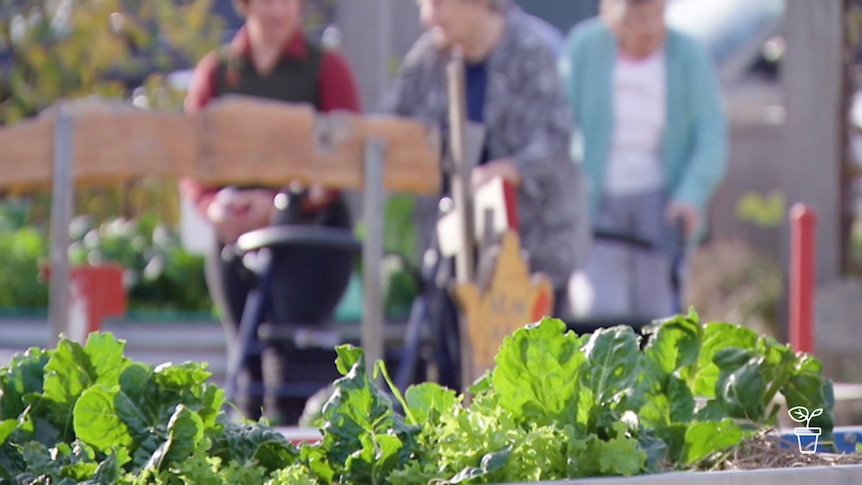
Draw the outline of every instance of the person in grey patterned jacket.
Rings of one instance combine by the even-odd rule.
[[[540,21],[511,5],[508,0],[418,0],[423,23],[429,29],[416,43],[404,59],[387,104],[389,112],[438,124],[446,131],[448,104],[446,68],[451,56],[451,46],[459,46],[465,61],[467,114],[470,121],[485,124],[486,140],[480,163],[471,174],[474,188],[500,175],[517,187],[519,233],[531,271],[545,273],[555,288],[555,316],[564,318],[568,300],[567,291],[569,277],[584,262],[591,235],[584,181],[579,168],[568,155],[573,123],[559,76],[553,47],[536,26]],[[438,323],[442,344],[437,355],[441,384],[461,390],[458,368],[457,320],[454,305],[444,292],[439,292],[430,311]],[[438,213],[438,199],[422,199],[417,202],[416,213],[421,243],[430,244]]]
[[[519,233],[531,271],[546,273],[554,287],[556,303],[553,316],[564,317],[568,304],[567,285],[571,275],[585,260],[591,237],[585,180],[569,154],[573,123],[567,104],[553,46],[537,27],[542,21],[529,16],[506,0],[418,0],[422,21],[427,29],[404,59],[386,103],[388,112],[439,125],[446,133],[448,117],[448,95],[446,69],[454,46],[460,47],[465,63],[467,114],[470,121],[484,124],[486,136],[480,163],[471,173],[474,188],[496,177],[503,177],[517,187]],[[436,325],[436,359],[440,384],[462,390],[459,371],[459,334],[454,302],[439,288],[430,294],[429,311]],[[423,251],[434,242],[432,238],[438,215],[438,198],[420,198],[416,205],[416,217]]]
[[[567,299],[566,290],[569,278],[585,258],[590,239],[586,190],[579,168],[572,160],[569,153],[573,123],[558,73],[555,53],[548,41],[536,28],[537,20],[505,0],[418,0],[422,20],[427,29],[404,59],[386,103],[386,111],[446,127],[448,110],[446,68],[453,45],[461,48],[465,61],[468,118],[485,126],[486,140],[481,161],[471,174],[474,188],[498,175],[517,186],[521,244],[526,250],[531,270],[548,274],[554,287],[557,302],[563,304]],[[427,244],[432,235],[437,216],[437,200],[423,199],[417,202],[416,213],[421,243]],[[562,306],[556,304],[558,317]]]

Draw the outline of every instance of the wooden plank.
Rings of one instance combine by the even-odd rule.
[[[359,122],[360,138],[374,137],[385,141],[387,147],[386,168],[384,175],[384,183],[387,190],[400,192],[436,194],[440,189],[441,175],[440,177],[441,138],[438,131],[420,123],[392,116],[372,115],[363,117]]]
[[[18,188],[24,189],[33,187],[50,185],[53,159],[53,148],[54,118],[40,117],[21,122],[10,128],[0,130],[0,177],[0,187],[13,189]]]
[[[203,128],[204,132],[200,165],[195,168],[196,177],[203,182],[216,185],[232,183],[277,185],[291,179],[316,182],[333,187],[360,189],[364,187],[364,167],[365,141],[370,137],[380,138],[387,146],[384,175],[384,188],[391,192],[434,193],[439,190],[439,136],[424,124],[390,116],[376,115],[364,117],[344,112],[338,112],[325,115],[316,114],[310,106],[232,98],[226,98],[209,106],[204,115]],[[273,126],[285,128],[274,132]]]
[[[111,182],[144,176],[172,178],[189,173],[194,160],[198,159],[197,124],[181,113],[138,110],[104,111],[88,113],[85,118],[75,123],[76,168],[75,179],[80,184]]]
[[[52,184],[53,134],[57,113],[61,106],[71,119],[74,142],[74,181],[79,185],[115,182],[141,176],[173,177],[187,172],[193,160],[197,157],[196,124],[180,113],[139,110],[123,103],[107,101],[82,100],[62,103],[37,117],[0,130],[0,187],[18,189],[48,188]]]
[[[439,136],[433,128],[415,121],[387,116],[364,117],[346,113],[316,114],[310,106],[242,98],[226,98],[213,103],[201,113],[191,117],[175,112],[138,110],[121,103],[92,101],[72,102],[75,140],[75,183],[111,183],[144,176],[171,178],[191,176],[207,184],[250,184],[281,185],[292,179],[318,182],[335,188],[360,189],[364,186],[365,140],[371,136],[382,139],[388,148],[385,162],[384,187],[391,192],[436,193],[439,189]],[[0,188],[49,186],[52,174],[54,112],[48,112],[38,118],[0,130]]]
[[[292,178],[307,180],[316,173],[320,177],[318,181],[327,185],[331,184],[330,174],[334,164],[325,157],[320,157],[315,147],[315,114],[310,106],[287,105],[273,101],[243,99],[231,97],[211,103],[200,116],[201,156],[194,167],[194,177],[207,184],[248,184],[281,185]]]

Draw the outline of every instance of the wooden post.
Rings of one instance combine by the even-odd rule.
[[[842,87],[843,10],[842,0],[788,0],[785,28],[788,43],[786,59],[782,67],[788,117],[785,132],[784,170],[780,173],[787,201],[810,205],[819,215],[816,279],[821,282],[836,279],[841,275],[840,258],[840,193],[843,151],[841,132],[843,128]],[[789,262],[789,230],[781,240],[783,248],[781,260]]]
[[[451,187],[452,197],[460,226],[460,233],[462,238],[460,254],[456,258],[456,277],[459,283],[466,283],[473,280],[474,264],[472,237],[473,233],[473,216],[470,189],[470,178],[469,165],[466,154],[466,104],[465,79],[463,58],[459,50],[455,49],[452,59],[447,67],[449,94],[449,132],[450,152],[454,168],[454,175],[451,181]]]
[[[71,269],[68,255],[69,241],[69,229],[74,210],[74,184],[73,177],[75,157],[74,132],[74,121],[71,108],[66,106],[60,106],[55,119],[53,147],[53,174],[51,208],[50,268],[52,276],[49,282],[49,326],[48,349],[56,346],[60,335],[66,331],[70,316],[70,299]]]
[[[450,186],[460,237],[459,252],[456,256],[456,281],[459,286],[473,283],[475,266],[474,255],[474,216],[470,190],[470,165],[467,158],[466,127],[467,123],[464,60],[461,50],[455,47],[447,69],[447,75],[449,98],[449,140],[450,154],[454,167]],[[471,384],[473,361],[472,345],[468,337],[467,324],[463,312],[459,312],[459,324],[461,359],[461,382],[464,392]]]
[[[842,0],[844,27],[842,31],[843,52],[842,63],[842,108],[839,113],[842,155],[840,192],[840,266],[843,271],[851,271],[857,262],[852,259],[852,240],[855,215],[855,196],[853,187],[856,169],[856,163],[850,149],[851,133],[855,129],[850,120],[857,86],[856,77],[856,62],[859,44],[862,39],[860,32],[862,25],[862,5],[856,0]]]
[[[384,226],[385,196],[383,182],[384,163],[386,146],[382,140],[372,137],[366,140],[364,205],[363,209],[366,227],[365,239],[363,243],[363,292],[364,298],[363,319],[361,333],[361,344],[364,350],[369,376],[373,372],[374,364],[384,356],[383,297],[380,270],[384,253]]]

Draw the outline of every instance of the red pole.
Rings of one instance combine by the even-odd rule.
[[[789,340],[792,346],[796,351],[812,353],[814,349],[813,318],[815,281],[816,245],[816,230],[817,216],[814,209],[804,204],[797,204],[792,207],[790,214],[791,232],[790,291],[789,295],[790,309]]]

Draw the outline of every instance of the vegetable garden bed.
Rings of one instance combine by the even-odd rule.
[[[821,428],[824,447],[833,440],[833,390],[816,359],[738,326],[718,323],[701,325],[695,313],[666,321],[652,330],[645,347],[630,327],[616,327],[581,336],[565,331],[565,323],[550,319],[525,327],[506,339],[498,354],[496,368],[472,386],[469,405],[454,392],[428,382],[391,394],[373,385],[360,348],[339,346],[336,365],[342,374],[319,419],[322,441],[295,446],[278,430],[261,423],[232,423],[222,414],[223,392],[207,382],[208,372],[198,363],[152,367],[123,357],[123,344],[109,334],[93,334],[83,347],[65,339],[50,351],[33,350],[0,371],[0,479],[15,483],[168,483],[293,484],[334,483],[376,484],[561,482],[585,485],[642,485],[684,483],[777,484],[862,482],[862,469],[854,466],[810,467],[805,469],[693,474],[689,472],[728,468],[763,440],[764,431],[776,425],[779,408],[769,405],[779,393],[791,408],[822,409],[822,414],[811,412],[806,426]],[[783,456],[793,448],[767,449],[767,456]],[[372,370],[389,382],[385,366],[376,363]],[[842,457],[837,463],[860,461],[855,455]]]

